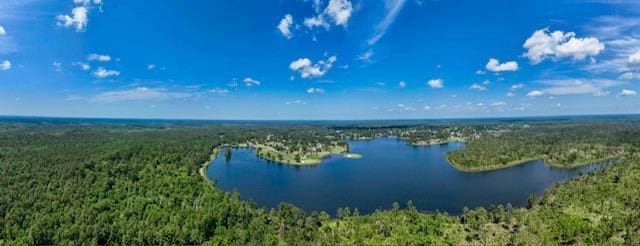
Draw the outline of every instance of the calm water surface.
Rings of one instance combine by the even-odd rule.
[[[246,148],[234,149],[230,160],[226,161],[223,152],[207,169],[207,177],[216,182],[219,187],[227,191],[237,190],[241,198],[255,201],[259,206],[274,207],[281,202],[291,203],[308,211],[326,211],[332,215],[340,207],[356,207],[363,213],[371,212],[378,208],[389,208],[394,201],[404,205],[410,199],[419,210],[434,211],[438,210],[455,214],[460,213],[463,207],[472,207],[511,203],[515,206],[525,206],[529,195],[539,194],[550,185],[598,168],[598,164],[571,169],[554,168],[537,161],[505,169],[479,173],[467,173],[459,171],[450,166],[446,159],[447,152],[463,147],[464,143],[454,143],[424,147],[414,147],[401,140],[394,138],[382,138],[374,140],[349,142],[352,152],[364,155],[362,159],[350,159],[335,155],[327,159],[320,165],[300,167],[271,163],[257,157],[254,150]]]

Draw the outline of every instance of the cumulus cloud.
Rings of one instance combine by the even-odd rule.
[[[92,10],[94,6],[97,6],[100,12],[102,12],[102,0],[72,0],[76,6],[72,9],[70,14],[61,14],[56,17],[57,25],[62,27],[69,28],[74,27],[77,32],[83,31],[87,26],[89,20],[88,16],[90,11]]]
[[[6,36],[6,31],[4,27],[0,25],[0,36]]]
[[[98,102],[114,102],[137,101],[153,101],[175,99],[187,98],[192,96],[191,94],[183,92],[172,92],[162,88],[137,87],[132,89],[111,91],[101,93],[93,97],[92,100]]]
[[[321,1],[314,1],[314,7],[316,11],[317,15],[312,17],[305,18],[303,24],[307,27],[311,29],[315,27],[324,27],[325,29],[329,29],[331,25],[330,25],[329,21],[336,25],[346,27],[351,16],[353,12],[353,8],[352,3],[348,0],[330,0],[327,6],[322,13],[320,11],[320,7]]]
[[[582,60],[589,56],[594,56],[599,54],[606,46],[596,38],[592,37],[582,38],[577,38],[575,32],[567,32],[559,31],[549,32],[548,29],[542,29],[534,32],[525,42],[523,46],[527,51],[524,55],[534,64],[536,64],[548,58],[556,60],[569,57],[575,60]]]
[[[369,45],[373,45],[379,41],[386,33],[388,29],[395,20],[400,11],[403,7],[407,0],[386,0],[386,10],[387,12],[384,19],[376,25],[374,35],[367,41]]]
[[[435,89],[439,89],[444,87],[444,83],[443,79],[437,78],[439,79],[432,79],[427,82],[427,83],[430,87]]]
[[[293,25],[293,18],[291,14],[286,14],[281,20],[278,25],[277,27],[278,29],[285,38],[290,39],[293,35],[290,29],[291,25]]]
[[[538,90],[534,90],[527,93],[528,98],[529,97],[537,97],[542,96],[545,94],[542,91]]]
[[[79,32],[83,31],[87,25],[89,20],[88,17],[88,11],[87,7],[83,6],[80,6],[73,8],[70,15],[61,15],[63,14],[57,16],[57,25],[62,26],[67,28],[70,27],[75,27],[76,31]]]
[[[152,70],[156,68],[158,66],[155,64],[148,64],[147,67],[148,70]]]
[[[243,81],[247,87],[251,87],[255,85],[257,86],[261,84],[261,81],[257,80],[254,79],[250,77],[246,77]]]
[[[93,73],[94,76],[100,78],[104,78],[114,76],[119,76],[120,74],[120,72],[115,70],[109,70],[102,67],[98,67]]]
[[[1,62],[0,63],[0,70],[5,71],[11,69],[12,65],[12,64],[9,60],[5,60]]]
[[[488,71],[496,72],[501,72],[514,71],[518,70],[518,63],[514,61],[508,61],[504,63],[500,63],[498,59],[491,58],[488,62],[485,67]]]
[[[633,90],[626,89],[622,89],[622,90],[619,94],[619,96],[623,97],[628,96],[633,96],[637,95],[637,92]]]
[[[98,54],[95,53],[88,55],[87,60],[91,61],[95,61],[106,62],[111,61],[111,56],[102,54]]]
[[[476,83],[474,83],[468,88],[470,89],[480,91],[486,91],[487,89],[487,87]]]
[[[636,65],[640,64],[640,50],[629,55],[628,59],[628,63],[632,65]]]
[[[302,78],[315,78],[320,77],[327,73],[337,59],[336,56],[331,56],[325,60],[321,60],[314,64],[309,58],[300,58],[290,63],[289,69],[299,72]]]
[[[324,19],[321,15],[319,16],[309,17],[304,19],[303,23],[307,28],[312,29],[315,27],[325,27],[323,28],[328,29],[330,28],[330,24],[324,20]]]
[[[404,81],[399,81],[398,83],[398,87],[401,88],[405,88],[407,85],[408,84]]]
[[[352,14],[353,10],[351,2],[348,0],[330,0],[325,10],[325,14],[330,17],[336,25],[346,26]]]

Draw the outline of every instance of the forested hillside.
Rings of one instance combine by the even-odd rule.
[[[0,127],[0,244],[49,244],[72,245],[101,244],[197,244],[210,243],[226,245],[274,245],[282,243],[291,245],[380,244],[531,244],[583,244],[624,243],[632,245],[640,243],[640,156],[637,151],[640,128],[636,123],[559,123],[552,126],[534,125],[529,128],[516,127],[508,134],[474,141],[462,152],[467,159],[474,156],[486,164],[495,154],[510,150],[523,153],[507,157],[506,162],[547,153],[548,159],[564,163],[565,157],[556,154],[567,148],[554,146],[602,146],[603,156],[619,155],[623,160],[600,171],[549,189],[542,197],[532,198],[528,208],[514,208],[507,204],[493,207],[472,209],[459,216],[418,211],[409,203],[402,201],[391,210],[361,216],[355,209],[339,209],[337,218],[330,218],[327,213],[305,212],[291,205],[284,204],[275,209],[262,209],[220,190],[199,175],[198,168],[210,158],[211,151],[219,145],[244,142],[248,139],[261,139],[264,134],[279,134],[279,127],[180,125],[141,125],[2,123]],[[323,126],[288,126],[288,134],[315,132],[324,135],[334,131]],[[502,136],[519,136],[523,144],[506,144]],[[597,150],[592,156],[577,161],[601,158]],[[486,145],[499,142],[506,150]],[[488,147],[491,151],[473,152]]]

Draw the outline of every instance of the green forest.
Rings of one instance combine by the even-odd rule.
[[[309,124],[238,124],[141,122],[58,122],[0,121],[0,245],[98,245],[113,244],[136,245],[162,244],[263,245],[441,245],[489,244],[494,245],[555,245],[559,244],[598,245],[640,245],[640,152],[640,120],[619,120],[540,121],[506,122],[385,123],[341,125],[337,123]],[[349,139],[392,135],[402,137],[411,143],[452,136],[468,142],[465,148],[449,154],[449,159],[458,167],[471,170],[483,170],[499,168],[528,159],[543,159],[551,165],[568,166],[614,158],[618,161],[602,169],[551,187],[540,196],[532,196],[525,208],[504,204],[482,208],[467,208],[459,215],[417,210],[410,201],[398,201],[389,209],[361,215],[356,208],[340,208],[333,218],[326,212],[306,212],[292,205],[284,203],[273,209],[263,208],[239,199],[239,194],[222,191],[199,174],[199,168],[210,159],[213,151],[223,146],[277,141],[282,148],[300,151],[317,144],[342,145]]]

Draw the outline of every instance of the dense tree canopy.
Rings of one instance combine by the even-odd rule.
[[[225,245],[317,244],[322,245],[347,244],[399,245],[406,244],[560,244],[640,243],[640,156],[637,151],[640,139],[640,125],[634,121],[572,122],[461,124],[457,128],[438,125],[381,126],[267,125],[156,124],[75,122],[34,123],[9,121],[0,124],[0,244],[62,244],[66,245],[91,244],[200,244],[208,242]],[[395,135],[411,139],[427,139],[431,136],[419,132],[428,132],[441,137],[435,129],[446,129],[470,140],[466,148],[451,155],[458,162],[478,166],[507,163],[525,158],[541,158],[557,164],[582,162],[614,155],[623,158],[619,162],[604,169],[551,188],[542,196],[532,198],[528,208],[515,208],[508,204],[467,210],[460,216],[418,211],[410,202],[400,201],[403,205],[394,204],[393,209],[362,216],[356,208],[341,208],[336,219],[323,212],[308,213],[292,205],[283,204],[273,209],[259,208],[217,188],[198,174],[198,169],[209,160],[212,152],[226,145],[241,144],[250,141],[276,141],[299,146],[313,146],[319,142],[333,143],[357,136]]]

